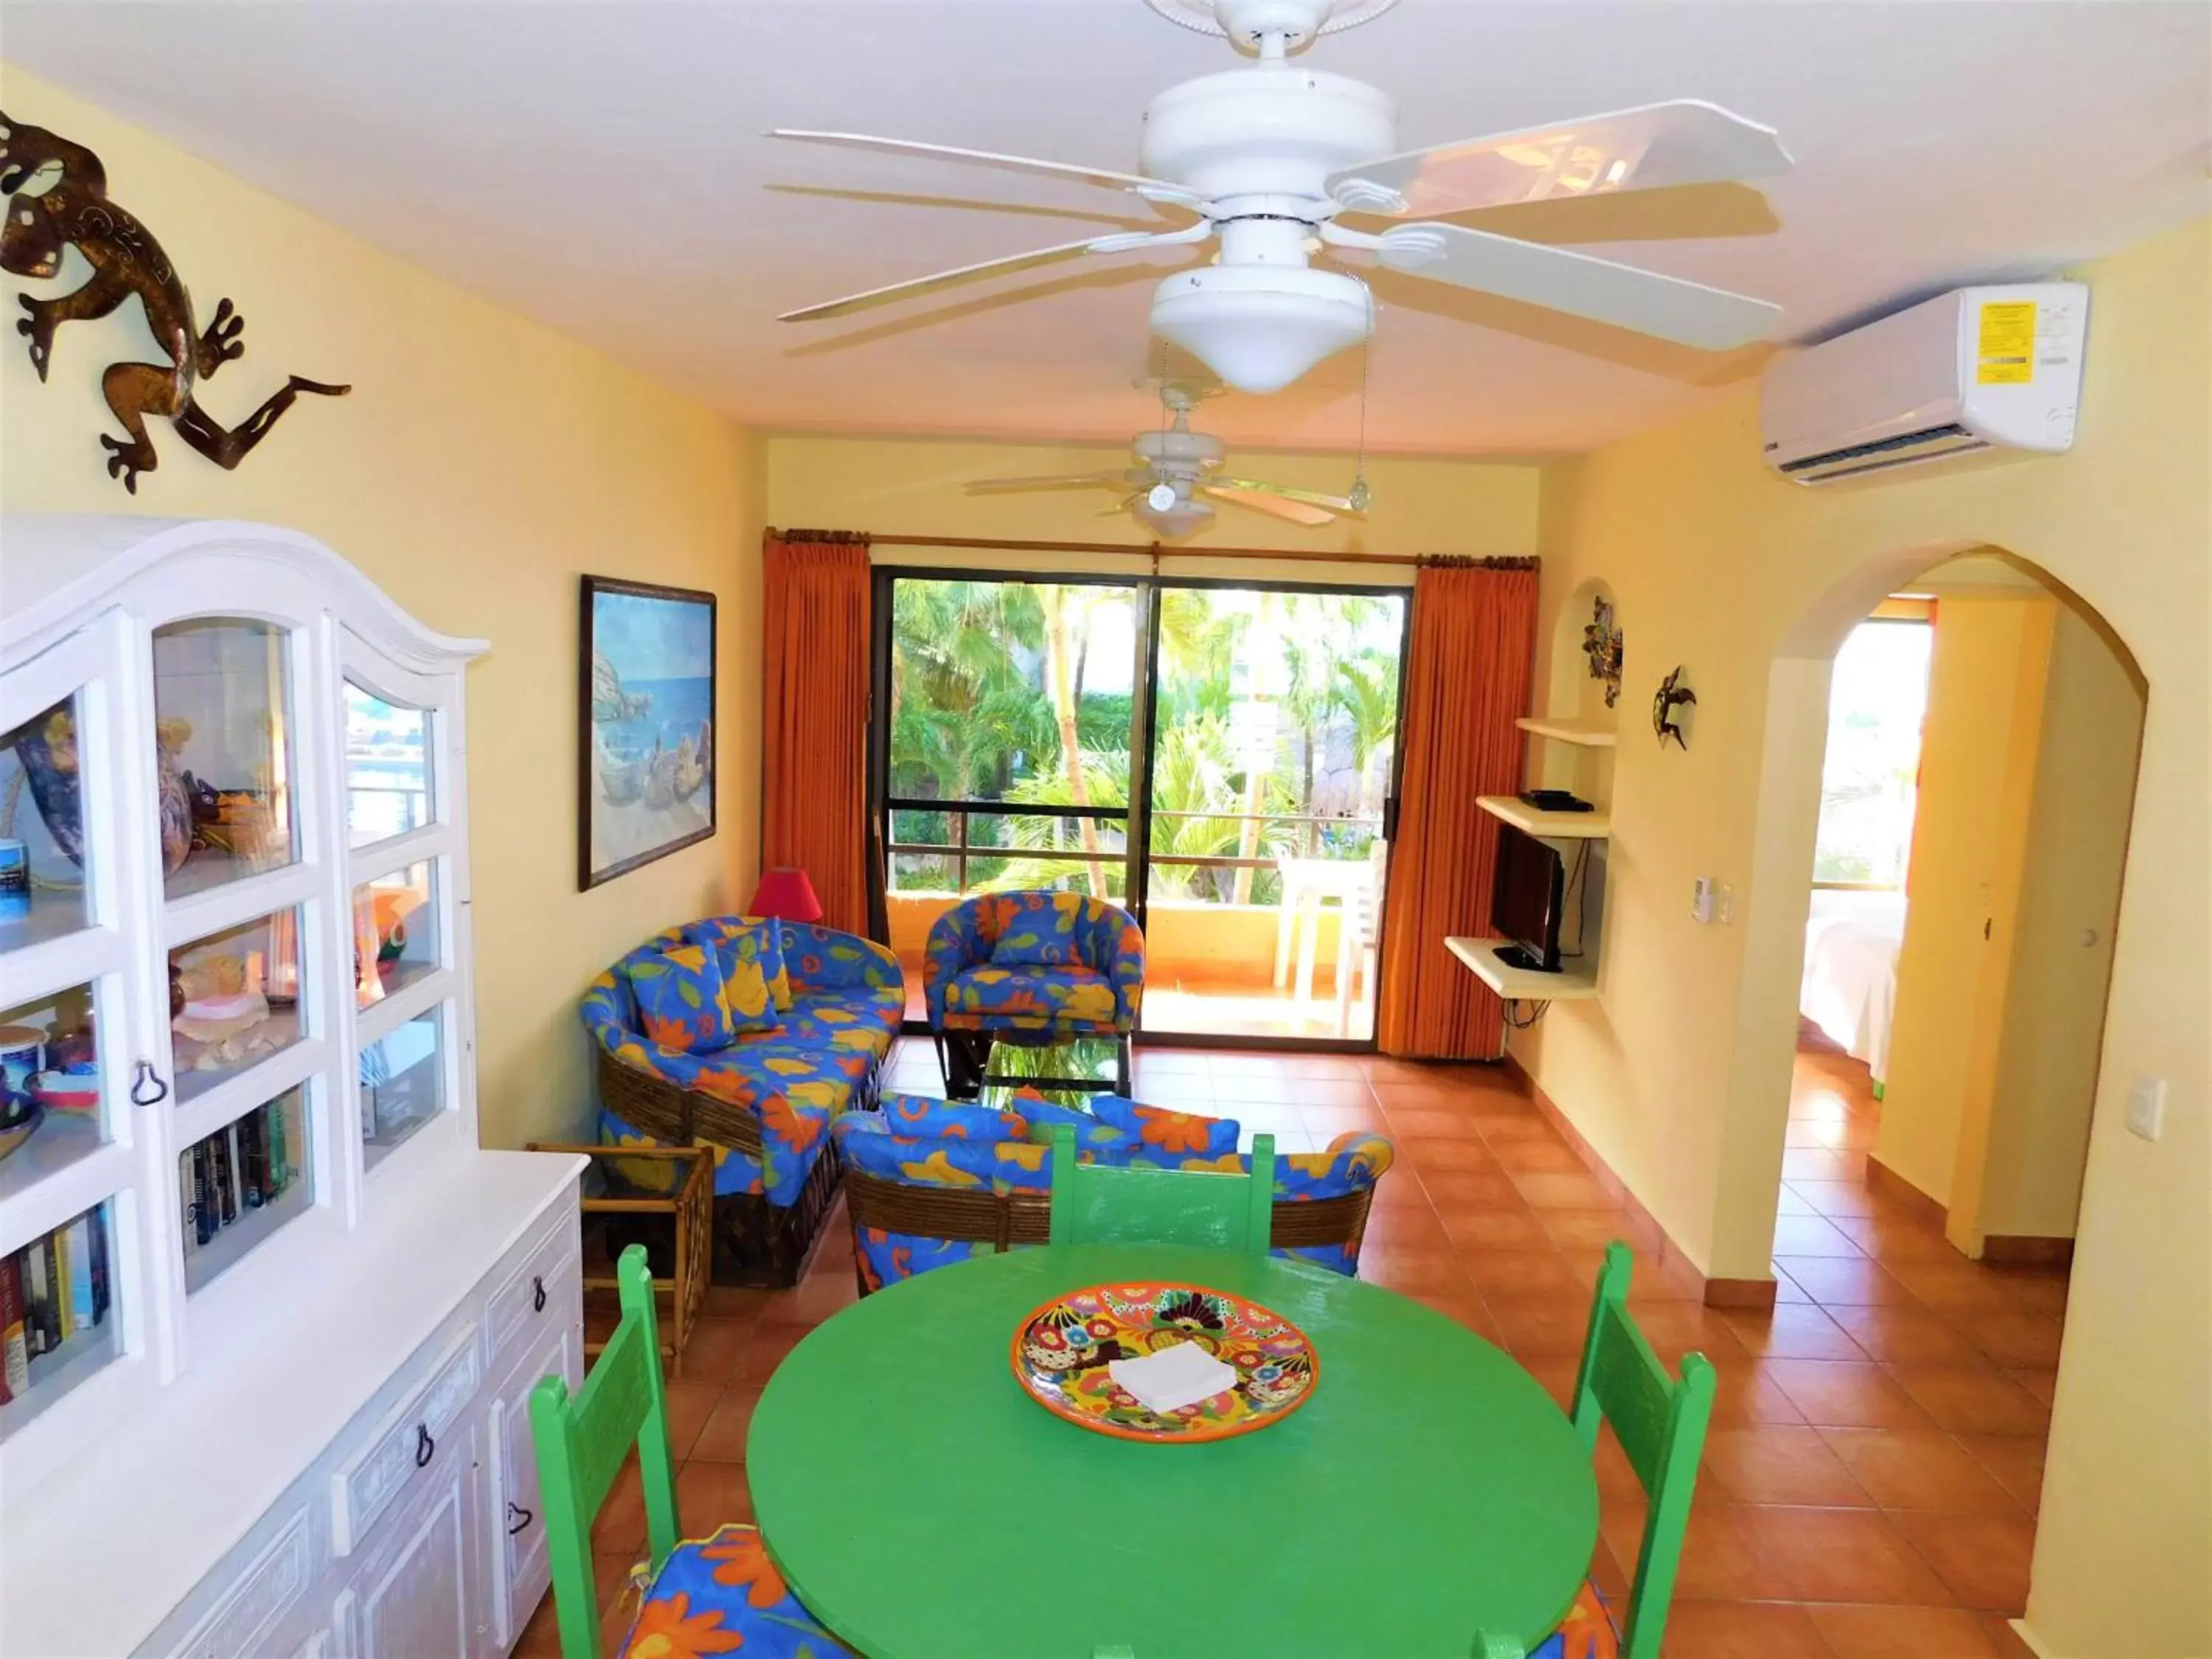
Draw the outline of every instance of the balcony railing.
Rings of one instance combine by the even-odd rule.
[[[893,812],[941,816],[950,820],[950,842],[892,841],[886,844],[890,892],[945,890],[901,886],[897,860],[901,855],[942,858],[951,863],[952,892],[970,892],[969,871],[971,862],[1020,860],[1127,866],[1136,851],[1124,845],[1102,849],[1095,860],[1080,844],[1050,847],[995,845],[970,839],[970,817],[1064,822],[1085,820],[1127,826],[1127,808],[1044,806],[1013,803],[965,805],[894,803]],[[1380,816],[1154,811],[1153,824],[1198,821],[1240,825],[1258,823],[1263,844],[1271,825],[1287,829],[1291,843],[1259,856],[1152,852],[1151,865],[1208,870],[1273,871],[1281,852],[1304,858],[1328,858],[1326,831],[1382,832],[1385,820]],[[1347,860],[1368,857],[1365,846],[1340,855]]]

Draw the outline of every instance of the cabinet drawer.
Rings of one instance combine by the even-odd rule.
[[[304,1508],[295,1511],[259,1553],[179,1650],[185,1659],[235,1659],[236,1656],[264,1651],[269,1638],[303,1596],[315,1577],[314,1545],[308,1512]]]
[[[456,1424],[477,1390],[481,1376],[476,1326],[466,1324],[452,1337],[428,1369],[428,1379],[377,1425],[367,1444],[342,1464],[331,1479],[333,1546],[340,1555],[349,1553],[415,1475],[440,1463],[438,1437]]]
[[[492,1292],[486,1316],[486,1346],[490,1368],[495,1373],[511,1353],[536,1340],[545,1331],[574,1322],[578,1313],[580,1252],[577,1218],[572,1213],[560,1218],[550,1230],[527,1248],[523,1261]]]

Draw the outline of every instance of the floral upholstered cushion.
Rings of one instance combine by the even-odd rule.
[[[738,918],[734,922],[721,919],[695,926],[714,930],[727,977],[739,964],[749,964],[757,969],[768,986],[777,1012],[788,1012],[793,1006],[793,994],[786,963],[781,923],[775,919]]]
[[[1024,1117],[1018,1113],[910,1094],[888,1093],[882,1097],[881,1108],[885,1126],[896,1137],[944,1137],[988,1142],[1027,1139],[1030,1127]]]
[[[1027,1139],[1049,1144],[1054,1128],[1063,1125],[1075,1131],[1079,1150],[1094,1152],[1103,1148],[1127,1152],[1138,1144],[1134,1135],[1085,1111],[1047,1099],[1033,1089],[1017,1089],[1014,1109],[1027,1123]]]
[[[704,1656],[738,1655],[740,1659],[829,1659],[851,1651],[829,1636],[791,1592],[765,1549],[757,1528],[732,1523],[720,1527],[708,1539],[678,1542],[644,1595],[639,1614],[619,1650],[619,1659],[702,1659]]]
[[[1102,973],[1085,967],[1009,968],[990,965],[960,973],[944,988],[942,1024],[948,1029],[1007,1030],[1076,1035],[1110,1032],[1116,1029],[1118,1006],[1114,986]]]
[[[733,1041],[738,1030],[718,957],[713,950],[693,943],[675,943],[632,964],[629,975],[642,1032],[657,1043],[683,1054],[703,1054],[725,1048]]]
[[[1124,1131],[1136,1141],[1135,1155],[1146,1162],[1221,1158],[1236,1153],[1242,1131],[1239,1121],[1188,1114],[1139,1103],[1117,1095],[1096,1095],[1091,1101],[1091,1111],[1099,1120]]]
[[[1592,1583],[1586,1580],[1559,1629],[1530,1652],[1528,1659],[1619,1659],[1620,1634],[1606,1601]]]
[[[989,961],[994,966],[1084,966],[1084,958],[1076,932],[1084,915],[1084,896],[1060,892],[1031,892],[1011,896],[1022,902],[1006,912],[1002,929],[990,951]]]

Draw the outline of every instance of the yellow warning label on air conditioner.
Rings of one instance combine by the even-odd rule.
[[[1987,302],[1981,307],[1978,333],[1977,381],[1980,384],[2026,384],[2033,380],[2037,305],[2032,301],[2021,302]]]

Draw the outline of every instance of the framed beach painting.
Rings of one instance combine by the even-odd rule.
[[[713,593],[586,575],[580,590],[579,887],[586,890],[715,834],[714,732],[717,602]]]

